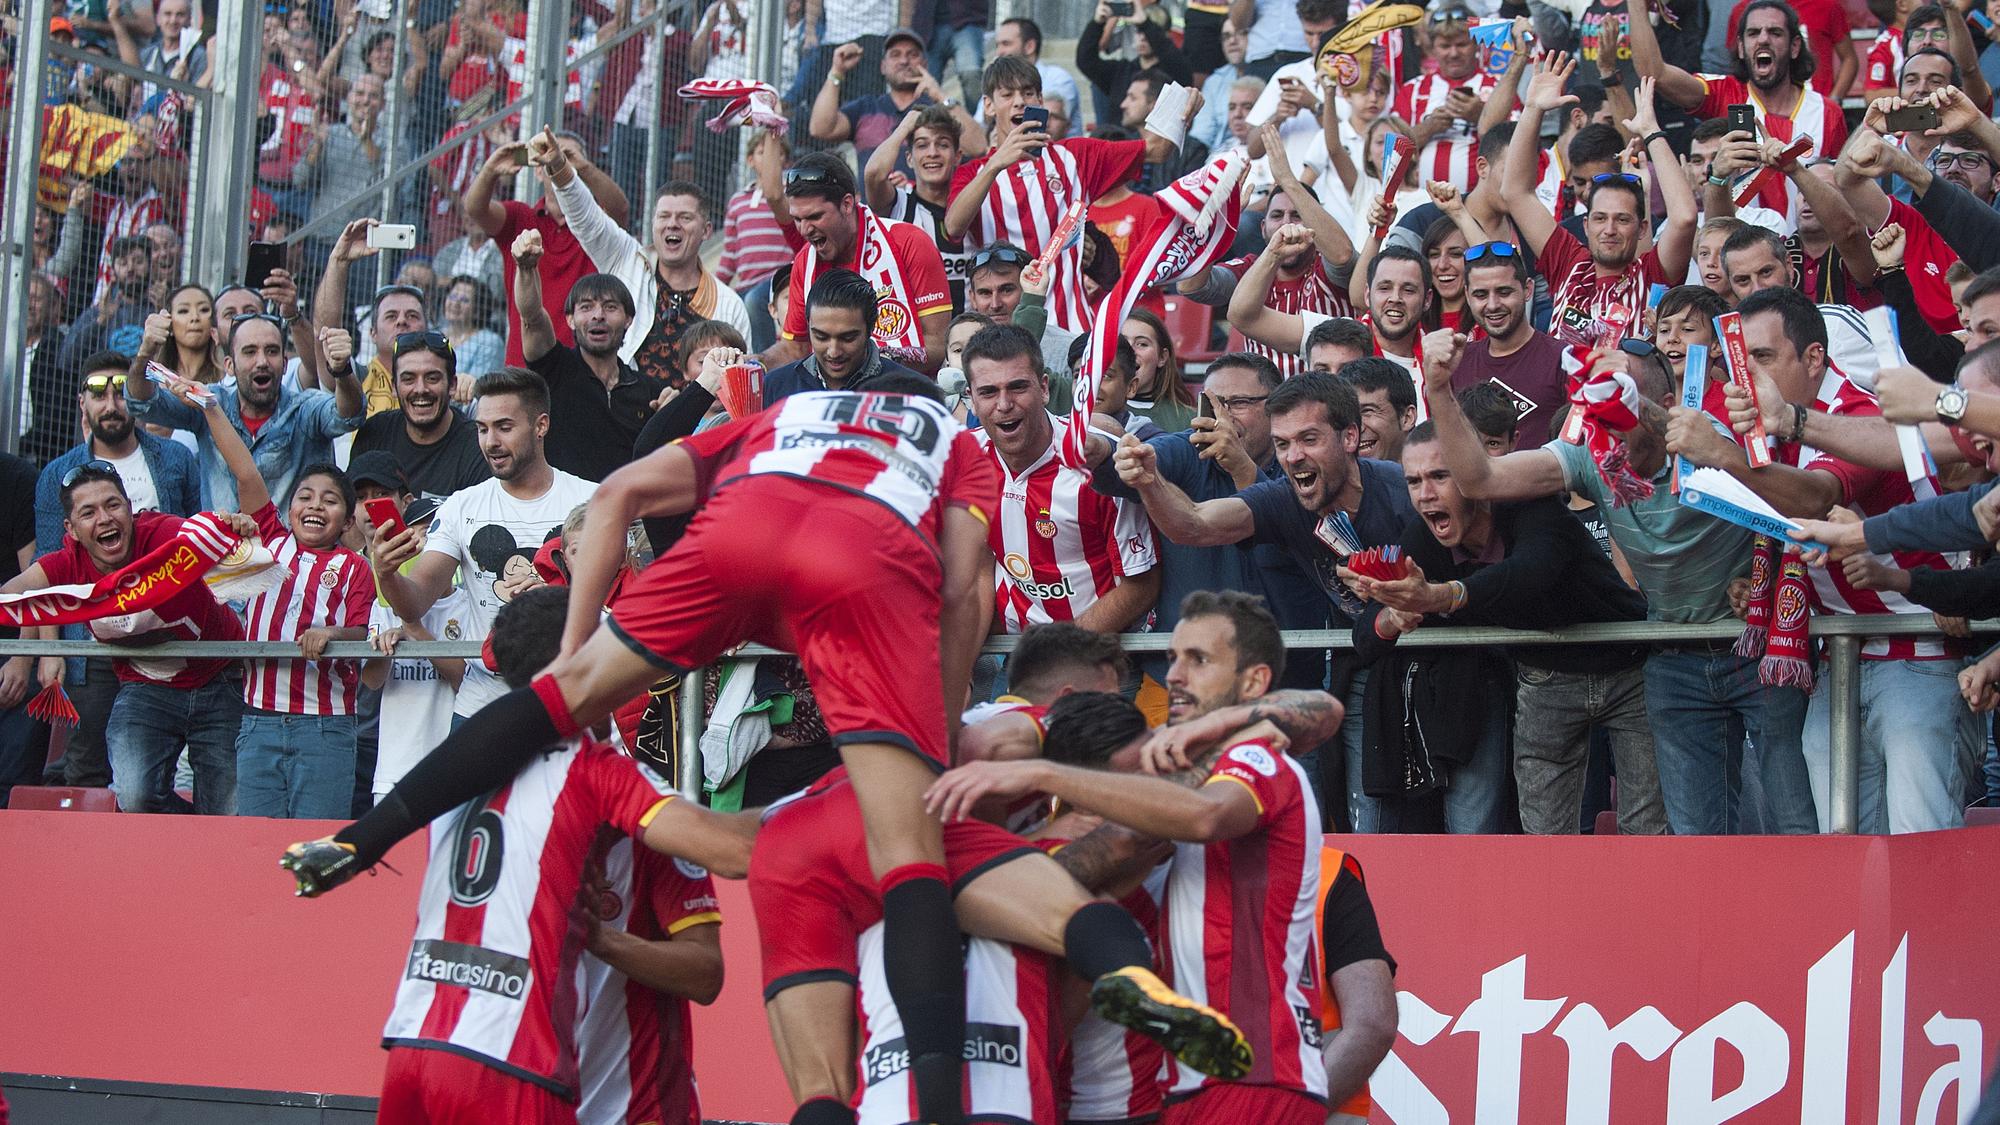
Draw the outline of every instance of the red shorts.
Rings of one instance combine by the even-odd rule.
[[[1258,1125],[1324,1125],[1328,1110],[1324,1103],[1296,1090],[1272,1086],[1259,1086],[1230,1083],[1204,1089],[1181,1101],[1168,1103],[1160,1119],[1160,1125],[1217,1125],[1240,1122]]]
[[[774,808],[758,832],[748,873],[749,889],[762,946],[764,996],[767,1001],[785,988],[821,980],[856,981],[859,972],[857,946],[861,933],[881,919],[881,899],[869,861],[861,811],[850,784],[843,779],[816,786],[805,795]],[[943,843],[954,895],[985,870],[1038,850],[1017,835],[979,820],[944,824]]]
[[[942,568],[932,549],[892,511],[878,502],[792,479],[769,476],[738,480],[703,507],[675,547],[641,573],[611,609],[610,629],[634,651],[670,673],[703,666],[739,642],[749,640],[798,654],[835,746],[881,741],[905,746],[944,769],[948,747],[939,663]]]
[[[390,1048],[376,1120],[381,1125],[486,1125],[491,1122],[508,1122],[517,1125],[576,1125],[576,1108],[551,1090],[448,1051],[400,1046]]]

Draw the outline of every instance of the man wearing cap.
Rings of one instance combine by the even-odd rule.
[[[886,41],[880,69],[888,90],[842,102],[842,85],[863,58],[861,43],[845,43],[834,50],[829,72],[814,101],[809,126],[813,139],[833,143],[852,139],[859,164],[864,167],[875,148],[890,136],[910,109],[938,103],[951,110],[960,127],[961,148],[967,156],[979,156],[987,150],[986,133],[960,103],[946,96],[933,75],[925,68],[926,46],[922,38],[908,27],[892,30]]]
[[[447,340],[440,334],[425,331],[407,335],[378,353],[377,362],[389,364],[385,374],[398,407],[369,417],[359,428],[352,449],[355,464],[369,452],[387,455],[413,492],[436,501],[490,478],[492,472],[480,450],[474,425],[451,408],[452,389],[458,379],[456,357]]]

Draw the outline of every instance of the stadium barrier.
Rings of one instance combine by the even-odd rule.
[[[1563,838],[1402,836],[1334,837],[1361,862],[1397,972],[1400,1035],[1373,1080],[1377,1123],[1875,1121],[1936,1125],[1964,1120],[1994,1057],[2000,981],[1991,953],[1991,873],[2000,863],[2000,829],[1976,828],[1896,837]],[[385,1065],[378,1039],[406,958],[424,861],[421,840],[406,841],[389,858],[399,873],[360,879],[321,900],[296,900],[274,861],[285,842],[331,830],[332,822],[0,811],[0,951],[0,1076],[22,1122],[365,1121]],[[782,1123],[791,1111],[760,1006],[758,937],[743,883],[720,882],[727,983],[718,1002],[695,1013],[696,1066],[706,1117]]]
[[[1836,834],[1858,832],[1860,724],[1859,707],[1859,662],[1862,643],[1870,637],[1937,636],[1938,632],[1929,614],[1879,616],[1814,616],[1810,635],[1825,642],[1824,672],[1834,703],[1830,713],[1831,827]],[[1735,640],[1742,630],[1742,623],[1677,624],[1652,622],[1586,624],[1558,631],[1527,631],[1492,628],[1422,628],[1399,639],[1400,648],[1567,645],[1616,643],[1654,646]],[[0,640],[0,659],[19,655],[114,656],[118,654],[244,658],[296,656],[297,646],[281,642],[176,642],[130,650],[91,641]],[[678,786],[689,792],[700,792],[699,723],[681,724]],[[1352,649],[1351,635],[1345,630],[1296,630],[1283,633],[1287,649]],[[480,658],[478,642],[406,642],[398,647],[398,655]],[[1168,648],[1168,634],[1122,634],[1121,641],[1129,652],[1159,652]],[[700,679],[686,676],[682,682],[679,710],[682,715],[703,715]],[[326,647],[327,657],[379,657],[365,642],[337,642]],[[984,653],[1004,654],[1013,648],[1013,637],[992,637],[983,646]],[[775,655],[774,650],[748,644],[731,655]],[[2000,620],[1973,623],[1977,632],[2000,632]]]

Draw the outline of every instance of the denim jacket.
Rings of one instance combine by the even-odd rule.
[[[195,456],[177,441],[161,438],[136,427],[139,448],[151,474],[162,512],[186,518],[201,511],[201,491]],[[44,557],[61,547],[65,534],[60,492],[62,477],[94,456],[88,439],[48,463],[38,477],[35,497],[37,554]]]
[[[333,393],[322,390],[282,390],[274,412],[254,436],[243,424],[237,387],[220,383],[212,388],[221,400],[222,409],[250,451],[270,493],[282,506],[303,467],[334,460],[332,438],[356,430],[364,417],[360,410],[351,417],[340,417]],[[162,390],[145,400],[127,399],[135,420],[191,431],[198,437],[203,508],[225,512],[238,511],[236,480],[216,449],[208,430],[208,416]]]

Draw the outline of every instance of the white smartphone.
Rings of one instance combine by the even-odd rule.
[[[415,227],[409,224],[391,224],[383,223],[367,229],[366,246],[378,249],[410,249],[414,247],[415,239]]]

